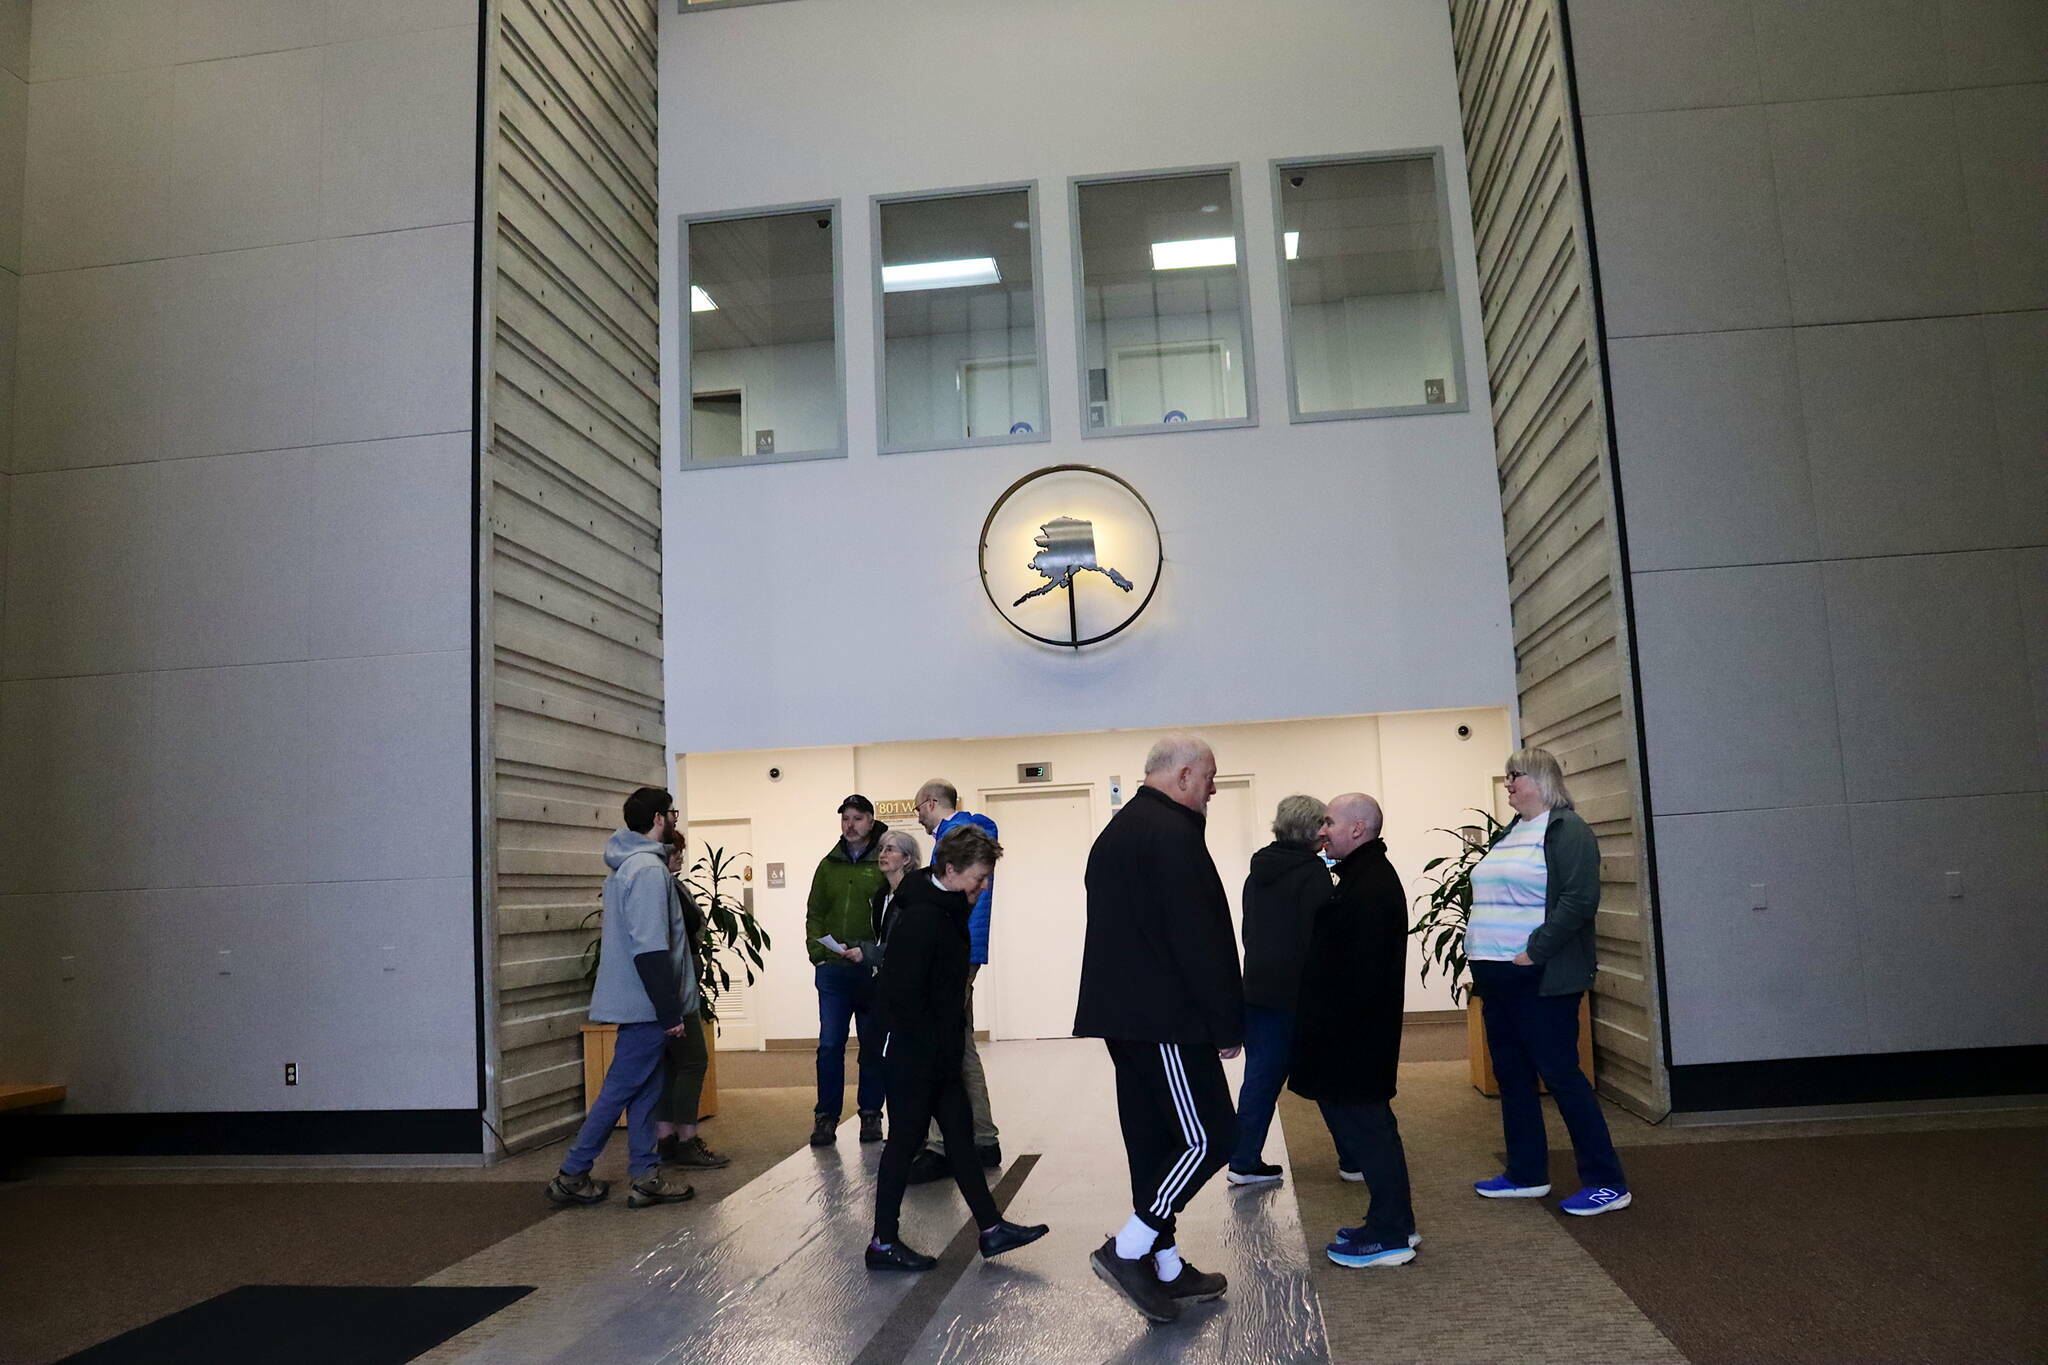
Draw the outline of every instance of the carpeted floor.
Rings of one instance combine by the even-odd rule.
[[[0,1360],[23,1365],[52,1360],[242,1285],[287,1281],[307,1285],[408,1285],[522,1230],[553,1212],[531,1186],[480,1182],[366,1186],[359,1183],[67,1185],[30,1182],[0,1187]]]
[[[2039,1128],[1795,1138],[1630,1148],[1623,1154],[1639,1203],[1618,1214],[1593,1218],[1555,1217],[1695,1365],[1831,1365],[1835,1362],[2048,1362],[2048,1147]],[[1568,1153],[1553,1153],[1553,1189],[1576,1188]]]

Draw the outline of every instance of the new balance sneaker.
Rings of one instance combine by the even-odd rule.
[[[836,1138],[837,1116],[818,1112],[814,1117],[814,1126],[809,1139],[810,1145],[816,1147],[834,1145]]]
[[[1273,1164],[1261,1162],[1247,1167],[1231,1166],[1226,1170],[1226,1179],[1229,1185],[1243,1187],[1279,1184],[1283,1176],[1282,1168]]]
[[[1399,1242],[1357,1241],[1341,1238],[1326,1247],[1326,1254],[1333,1263],[1349,1267],[1397,1266],[1414,1261],[1416,1253],[1412,1246]]]
[[[918,1252],[899,1241],[880,1247],[871,1241],[865,1251],[865,1265],[869,1270],[920,1272],[928,1270],[937,1264],[936,1258]]]
[[[709,1148],[700,1135],[675,1143],[672,1148],[665,1147],[663,1153],[663,1163],[687,1169],[717,1169],[730,1165],[730,1157]]]
[[[1221,1297],[1228,1288],[1227,1277],[1220,1273],[1207,1273],[1199,1271],[1193,1264],[1183,1260],[1181,1272],[1172,1280],[1162,1282],[1162,1289],[1167,1296],[1184,1304],[1208,1302]]]
[[[565,1172],[558,1172],[545,1188],[546,1197],[557,1205],[593,1205],[604,1200],[608,1196],[609,1182],[592,1178],[587,1172],[574,1177]]]
[[[979,1233],[978,1244],[981,1257],[989,1259],[1033,1242],[1044,1236],[1050,1230],[1047,1224],[1023,1225],[1001,1220],[994,1226]]]
[[[1564,1213],[1580,1216],[1592,1216],[1625,1208],[1633,1201],[1630,1191],[1609,1187],[1585,1187],[1563,1200],[1560,1206]]]
[[[1336,1233],[1336,1240],[1357,1242],[1365,1240],[1367,1229],[1362,1225],[1357,1227],[1340,1227]],[[1407,1245],[1413,1249],[1420,1246],[1422,1239],[1419,1232],[1411,1232],[1407,1239]]]
[[[668,1184],[658,1173],[632,1182],[627,1201],[629,1208],[636,1209],[688,1201],[694,1197],[694,1188],[687,1184],[678,1185]]]
[[[1488,1199],[1539,1198],[1549,1195],[1551,1187],[1548,1183],[1537,1185],[1518,1185],[1504,1175],[1473,1183],[1473,1188],[1476,1194]]]
[[[1180,1302],[1168,1294],[1158,1278],[1152,1256],[1148,1253],[1134,1259],[1126,1259],[1116,1255],[1116,1242],[1113,1236],[1089,1256],[1091,1267],[1096,1276],[1113,1289],[1144,1317],[1155,1322],[1175,1321],[1181,1312]]]
[[[883,1115],[878,1111],[861,1111],[859,1115],[859,1141],[864,1144],[885,1141]]]

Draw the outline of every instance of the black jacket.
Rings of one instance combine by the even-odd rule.
[[[1317,914],[1296,1014],[1290,1088],[1306,1098],[1345,1105],[1389,1099],[1395,1095],[1403,1017],[1407,954],[1407,900],[1398,875],[1388,861],[1384,842],[1375,838],[1338,863],[1339,891]]]
[[[920,870],[907,875],[892,904],[886,954],[878,976],[877,998],[887,1033],[883,1055],[889,1062],[936,1066],[959,1065],[964,1056],[969,955],[968,918],[972,907],[966,895],[937,887],[928,871]]]
[[[1253,854],[1242,894],[1243,986],[1246,1004],[1290,1012],[1295,1009],[1301,975],[1317,910],[1335,894],[1331,877],[1320,856],[1307,844],[1279,840]]]
[[[1243,990],[1227,898],[1204,839],[1205,819],[1151,787],[1140,787],[1096,839],[1086,869],[1087,923],[1074,1034],[1078,1036],[1229,1048],[1242,1043]]]

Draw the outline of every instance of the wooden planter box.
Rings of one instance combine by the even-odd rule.
[[[1470,997],[1467,1006],[1468,1032],[1468,1053],[1472,1084],[1483,1096],[1498,1097],[1499,1087],[1486,1041],[1480,1002],[1476,997]],[[1595,1078],[1589,993],[1581,996],[1578,1036],[1579,1065],[1590,1081]],[[1539,1080],[1539,1091],[1547,1094],[1547,1089]]]
[[[585,1022],[580,1027],[582,1045],[585,1112],[594,1104],[612,1060],[615,1047],[617,1025]],[[707,1023],[705,1030],[708,1066],[700,1103],[699,1119],[714,1117],[718,1111],[717,1059],[714,1027]],[[626,1118],[622,1113],[615,1127],[625,1127]]]

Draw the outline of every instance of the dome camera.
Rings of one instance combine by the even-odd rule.
[[[1456,729],[1457,737],[1461,740],[1467,740],[1472,736],[1472,731],[1469,725],[1460,724]]]
[[[816,220],[816,226],[821,229],[829,228],[831,224],[831,219],[829,215],[821,215]]]
[[[782,770],[776,766],[771,766],[767,771],[767,776],[770,781],[779,781],[782,775]]]
[[[1292,187],[1297,188],[1302,187],[1305,181],[1305,177],[1300,174],[1293,174],[1288,177],[1289,183]]]

